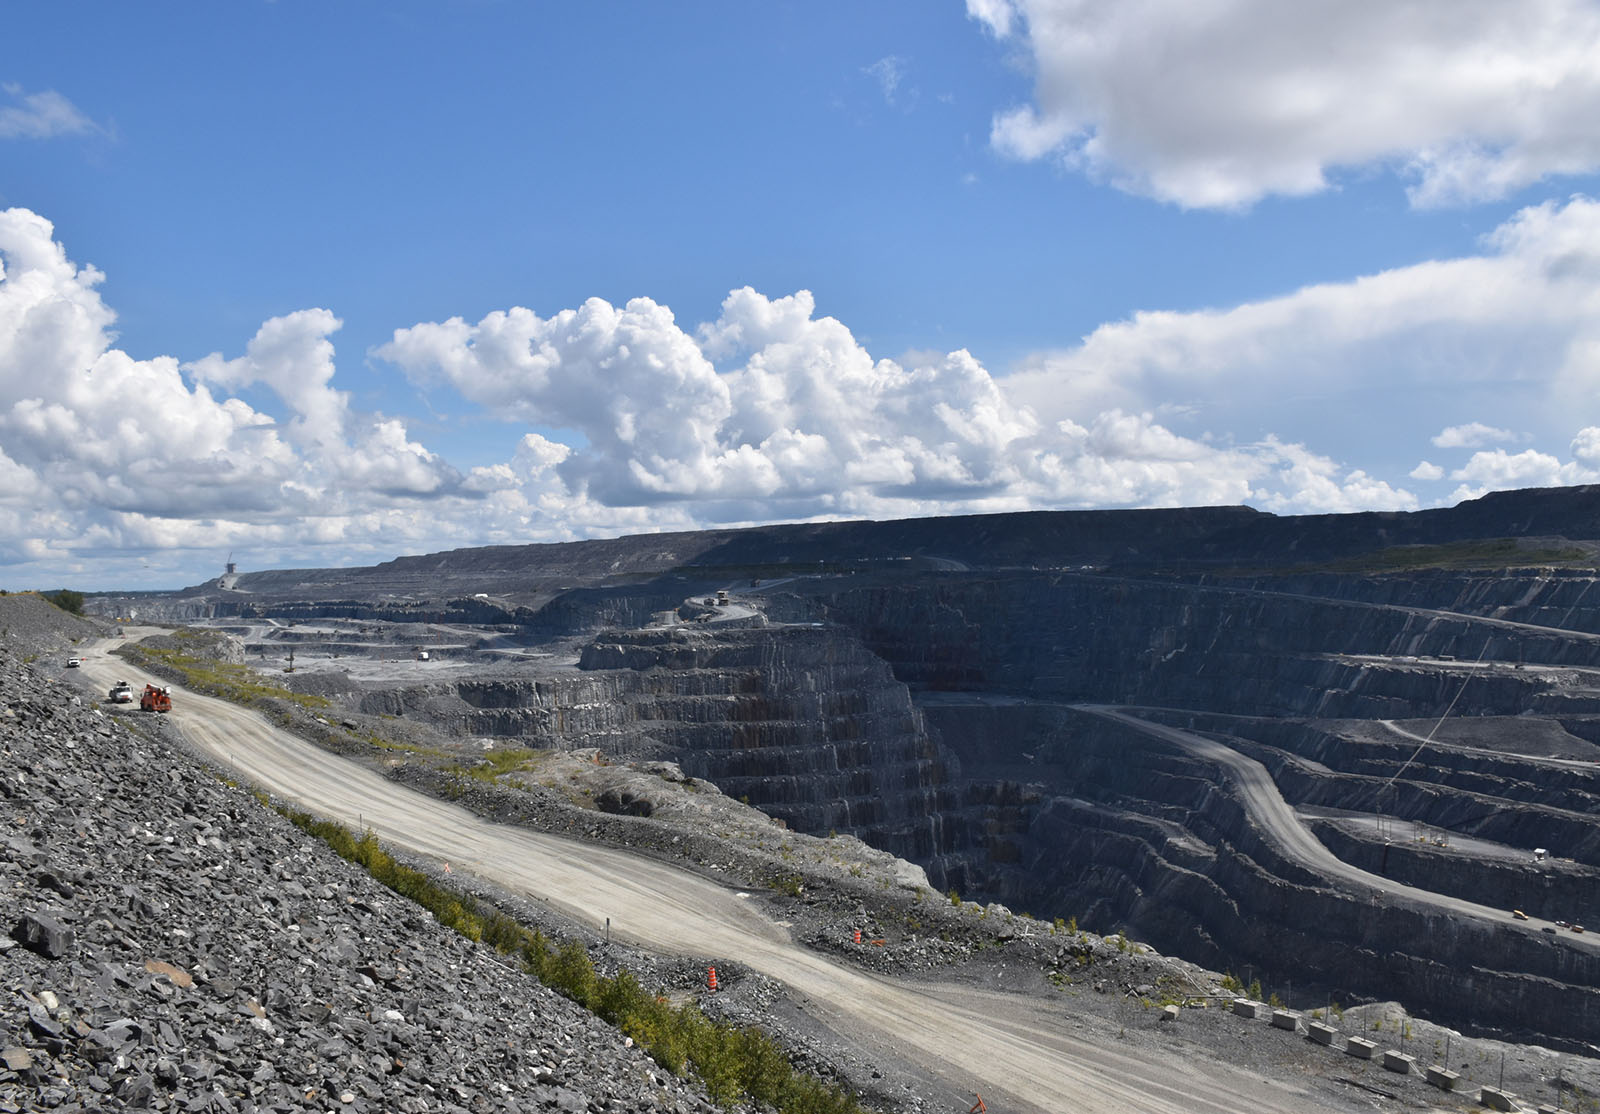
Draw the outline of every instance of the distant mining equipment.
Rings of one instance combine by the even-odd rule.
[[[1416,842],[1442,847],[1449,847],[1448,834],[1441,829],[1431,829],[1429,825],[1419,820],[1415,822],[1414,831],[1414,838]]]

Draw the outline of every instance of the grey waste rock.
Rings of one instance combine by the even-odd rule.
[[[18,944],[48,959],[57,959],[66,955],[73,947],[75,940],[74,932],[49,915],[30,911],[22,915],[11,929],[10,935]]]
[[[8,992],[0,997],[0,1111],[75,1110],[415,1112],[698,1111],[710,1109],[701,1090],[663,1071],[614,1029],[524,974],[504,957],[449,930],[239,788],[229,785],[182,754],[67,699],[6,643],[0,645],[0,745],[0,877],[0,945]]]

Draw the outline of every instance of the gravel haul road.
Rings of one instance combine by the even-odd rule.
[[[1130,1054],[1110,1028],[1101,1036],[1072,1026],[1057,1003],[933,982],[908,982],[866,974],[794,945],[786,931],[728,888],[665,864],[610,849],[491,823],[459,808],[393,784],[366,767],[320,750],[239,706],[174,687],[173,721],[194,748],[268,792],[355,829],[372,829],[382,841],[548,903],[596,927],[610,917],[613,934],[650,950],[739,962],[787,985],[810,1014],[864,1050],[892,1052],[947,1083],[952,1100],[981,1091],[992,1110],[1052,1112],[1085,1109],[1120,1114],[1221,1114],[1247,1109],[1267,1114],[1303,1114],[1334,1109],[1290,1079],[1268,1080],[1224,1063],[1174,1055]],[[115,681],[166,684],[106,652],[121,643],[106,639],[84,662],[83,673],[103,693]]]
[[[1366,893],[1376,900],[1404,899],[1509,929],[1532,934],[1553,923],[1532,916],[1520,921],[1511,920],[1507,911],[1407,885],[1364,871],[1339,859],[1316,837],[1282,796],[1267,769],[1261,763],[1205,736],[1148,721],[1109,706],[1075,705],[1079,710],[1127,725],[1229,770],[1238,784],[1245,807],[1264,831],[1293,859],[1328,878],[1341,881],[1357,893]],[[1563,934],[1556,938],[1564,945],[1580,949],[1600,947],[1600,937]]]

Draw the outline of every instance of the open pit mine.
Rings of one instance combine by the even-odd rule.
[[[333,717],[401,717],[468,746],[593,749],[614,760],[664,760],[806,833],[846,832],[922,867],[934,888],[1107,932],[1119,931],[1216,970],[1246,973],[1309,1003],[1385,999],[1457,1029],[1592,1054],[1600,1015],[1600,487],[1497,493],[1444,510],[1282,518],[1245,508],[1037,513],[905,521],[814,524],[447,551],[356,569],[236,571],[180,593],[90,597],[98,615],[225,633],[237,660],[281,672],[285,685],[334,700]],[[619,796],[601,808],[647,810],[649,802]]]

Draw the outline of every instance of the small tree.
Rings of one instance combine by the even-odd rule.
[[[60,609],[76,615],[82,615],[83,611],[84,595],[80,592],[63,588],[54,592],[42,593],[44,597]]]

